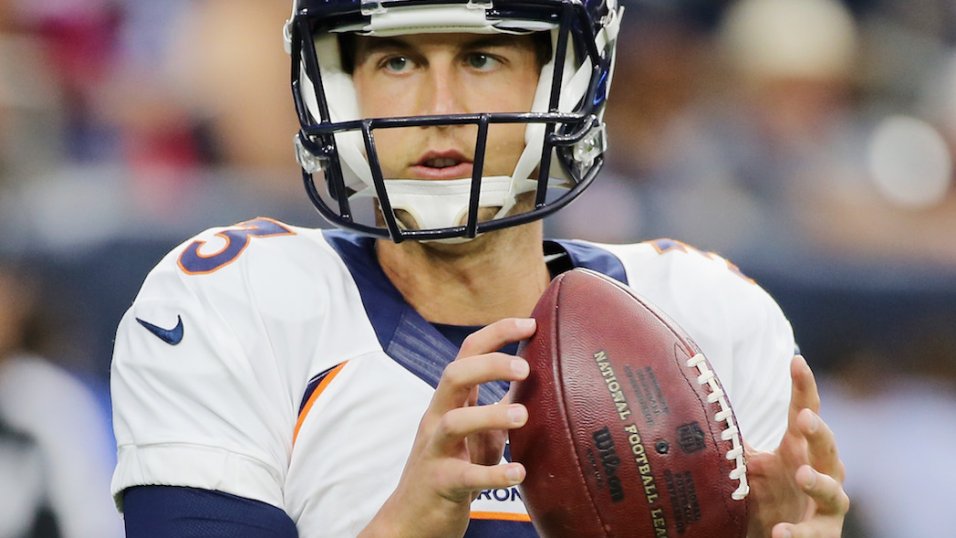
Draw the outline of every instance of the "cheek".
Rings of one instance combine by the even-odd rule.
[[[511,175],[525,147],[525,138],[526,124],[495,124],[490,126],[486,155],[486,175]],[[536,72],[530,71],[528,75],[513,77],[505,85],[514,91],[502,91],[501,83],[494,88],[498,91],[483,91],[484,101],[488,106],[486,110],[497,112],[527,112],[531,111],[538,79]],[[489,100],[489,95],[495,98]]]
[[[375,102],[373,92],[363,70],[357,68],[352,75],[352,81],[355,92],[356,100],[359,110],[359,115],[364,117],[370,104]]]
[[[415,131],[421,128],[411,127],[407,128],[379,129],[373,131],[376,150],[383,174],[387,178],[396,178],[403,169],[403,165],[408,161],[407,157],[412,148],[411,140],[415,140]]]
[[[352,74],[359,112],[359,116],[364,118],[397,116],[401,115],[397,111],[406,110],[412,98],[412,92],[408,91],[407,85],[399,84],[387,77],[378,76],[369,68],[358,67]]]
[[[513,171],[516,164],[525,147],[525,124],[498,124],[489,127],[488,145],[485,156],[488,175],[510,175]]]
[[[465,102],[470,103],[469,110],[477,112],[523,113],[531,111],[538,82],[538,76],[535,70],[529,68],[529,72],[513,73],[507,74],[501,77],[475,77],[467,78],[463,84],[464,88]]]

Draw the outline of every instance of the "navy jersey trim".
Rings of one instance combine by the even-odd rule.
[[[545,241],[545,253],[554,252],[555,247],[562,249],[568,254],[573,268],[586,268],[601,273],[628,286],[628,280],[624,266],[620,259],[610,252],[596,245],[576,240]]]
[[[327,230],[322,232],[326,240],[340,256],[355,281],[366,312],[380,345],[387,355],[433,388],[437,386],[446,365],[457,356],[458,346],[450,341],[406,303],[404,299],[385,274],[378,263],[375,251],[375,239],[339,230]],[[479,403],[492,403],[501,399],[507,387],[480,391]]]
[[[323,371],[312,378],[308,382],[302,398],[300,404],[297,415],[301,416],[309,400],[318,387],[327,376],[335,369],[341,365],[338,364]]]
[[[129,538],[178,538],[196,536],[212,538],[298,538],[298,532],[292,519],[280,508],[258,501],[237,496],[222,492],[185,487],[161,486],[137,486],[126,489],[123,494],[124,514],[126,534]]]
[[[375,252],[375,239],[339,230],[323,230],[323,234],[326,240],[339,255],[355,281],[367,315],[383,350],[395,361],[432,387],[437,387],[445,366],[455,358],[462,341],[448,340],[455,333],[446,329],[441,332],[408,305],[380,267]],[[552,276],[572,267],[580,267],[594,270],[627,284],[627,280],[623,265],[617,257],[598,246],[576,241],[546,241],[545,252],[551,254],[564,254],[565,268],[559,263],[551,264]],[[479,392],[479,404],[499,402],[508,390],[508,382],[486,384]]]
[[[323,230],[323,236],[332,248],[337,252],[349,271],[359,290],[369,320],[383,349],[387,348],[399,324],[403,311],[408,307],[400,293],[392,284],[379,265],[374,248],[374,238],[353,234],[339,230]]]

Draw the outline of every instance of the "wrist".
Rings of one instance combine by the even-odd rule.
[[[432,503],[424,504],[399,495],[397,490],[389,498],[359,535],[362,538],[439,538],[462,537],[467,529],[470,518],[470,502],[467,509],[463,510],[461,506],[449,506],[450,502],[444,499],[438,499]]]

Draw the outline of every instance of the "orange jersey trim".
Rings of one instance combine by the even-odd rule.
[[[495,520],[521,522],[531,522],[531,517],[527,514],[500,512],[478,512],[474,511],[470,513],[470,519],[485,520]]]
[[[310,396],[302,411],[299,415],[294,429],[293,438],[293,446],[295,443],[301,427],[306,417],[317,399],[325,390],[331,382],[342,370],[349,361],[345,361],[332,369],[321,382],[316,389]]]

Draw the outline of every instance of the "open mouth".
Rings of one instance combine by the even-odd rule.
[[[429,167],[438,168],[446,168],[456,166],[462,162],[458,159],[446,157],[442,157],[427,160],[422,164]]]
[[[456,150],[447,151],[431,151],[422,156],[411,168],[414,175],[421,179],[454,179],[471,178],[473,166],[472,161]]]

